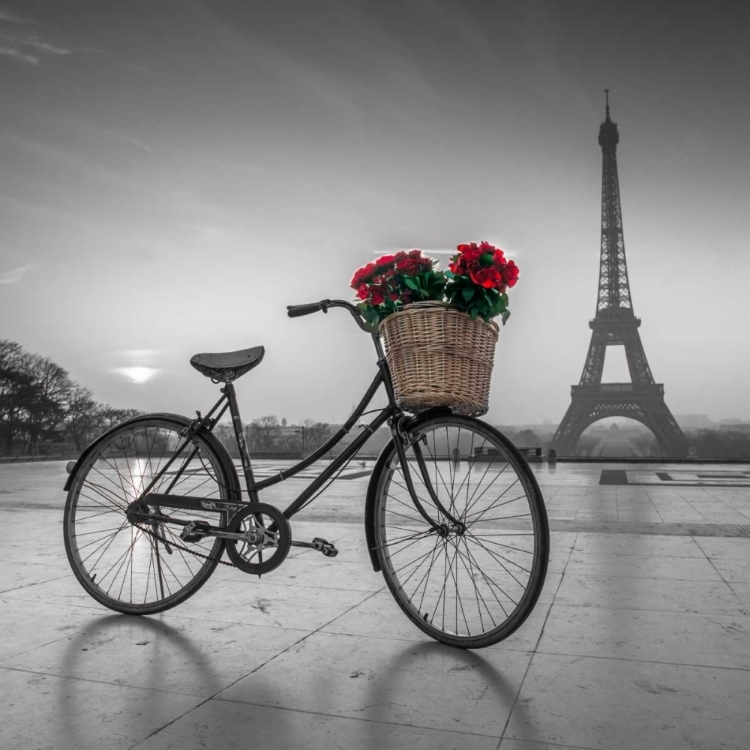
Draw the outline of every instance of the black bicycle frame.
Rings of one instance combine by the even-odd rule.
[[[250,504],[260,502],[258,492],[294,476],[316,462],[344,438],[363,414],[380,386],[384,385],[389,402],[369,424],[362,426],[362,432],[353,439],[283,512],[284,516],[289,519],[305,506],[327,481],[360,450],[372,434],[389,421],[407,487],[418,511],[434,530],[439,530],[440,526],[428,514],[420,501],[413,484],[408,464],[405,441],[398,422],[405,416],[397,404],[388,365],[377,334],[373,333],[372,337],[378,354],[378,371],[362,399],[349,418],[330,439],[303,460],[273,476],[257,483],[254,478],[249,452],[245,438],[235,390],[233,382],[227,382],[221,389],[222,396],[205,417],[201,418],[200,412],[185,435],[185,441],[165,467],[164,472],[193,436],[204,430],[211,432],[222,415],[229,409],[238,446]],[[454,524],[460,523],[441,504],[427,476],[421,452],[415,443],[414,448],[423,481],[433,504]],[[147,495],[158,479],[156,476],[142,495]],[[215,419],[210,417],[221,407]],[[181,469],[171,484],[177,482]]]
[[[364,396],[347,421],[322,445],[303,460],[271,477],[258,482],[254,480],[248,449],[244,437],[233,384],[228,382],[222,391],[228,402],[237,439],[250,502],[259,502],[258,492],[294,476],[316,462],[342,440],[350,431],[364,412],[381,384],[385,383],[383,368],[381,367]],[[400,413],[400,409],[393,403],[389,403],[368,425],[364,425],[363,429],[300,495],[284,512],[285,517],[290,518],[329,480],[334,473],[354,456],[374,432],[390,419]]]

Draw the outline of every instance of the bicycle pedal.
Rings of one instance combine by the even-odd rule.
[[[208,536],[211,532],[211,527],[209,523],[205,521],[193,521],[184,526],[182,531],[180,534],[180,538],[187,542],[197,542]]]
[[[331,557],[337,557],[338,551],[333,544],[322,538],[314,538],[311,543],[314,550],[321,551],[324,556]]]

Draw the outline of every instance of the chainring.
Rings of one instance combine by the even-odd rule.
[[[289,522],[280,510],[271,505],[262,503],[254,503],[243,508],[233,515],[225,531],[246,535],[247,540],[225,539],[225,545],[229,558],[240,569],[248,573],[260,575],[275,570],[286,558],[291,546],[292,536]]]

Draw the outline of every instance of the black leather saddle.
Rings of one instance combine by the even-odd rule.
[[[191,365],[204,375],[217,382],[232,382],[255,367],[262,361],[265,351],[263,346],[259,346],[232,352],[222,353],[203,353],[194,355],[190,361]]]

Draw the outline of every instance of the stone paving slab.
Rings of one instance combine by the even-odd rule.
[[[369,562],[362,523],[366,475],[336,482],[303,519],[292,523],[294,538],[327,537],[341,550],[334,560],[297,547],[283,567],[259,580],[222,566],[194,597],[164,614],[141,618],[113,614],[88,596],[71,573],[62,543],[64,462],[0,465],[0,516],[5,534],[0,549],[0,698],[3,702],[3,748],[140,748],[147,750],[206,748],[458,748],[472,750],[614,750],[650,748],[747,749],[750,673],[750,520],[750,492],[712,475],[713,486],[599,485],[603,470],[623,469],[616,464],[533,464],[547,503],[552,529],[549,574],[538,605],[519,630],[498,645],[471,653],[434,643],[408,621]],[[741,473],[750,466],[710,467],[629,464],[627,472]],[[305,485],[292,479],[262,499],[285,506]]]
[[[750,734],[750,718],[747,713],[747,697],[750,692],[750,671],[676,665],[650,662],[562,655],[535,654],[522,688],[517,706],[523,706],[523,710],[515,710],[505,733],[507,737],[591,748],[614,750],[634,750],[641,748],[715,750],[719,748],[741,750],[747,747],[747,739]]]
[[[460,732],[448,732],[435,729],[275,708],[217,700],[212,700],[200,706],[139,745],[137,750],[204,750],[209,747],[224,750],[246,750],[250,748],[282,748],[286,750],[308,750],[320,748],[366,748],[374,750],[386,750],[390,748],[407,748],[411,750],[497,750],[497,739]]]

